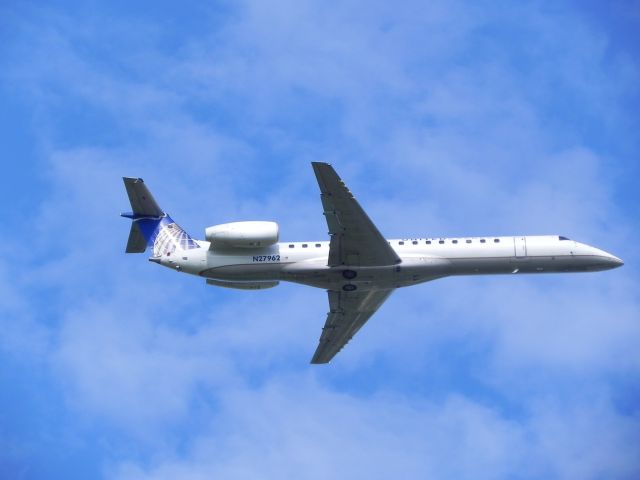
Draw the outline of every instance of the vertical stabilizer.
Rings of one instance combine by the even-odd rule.
[[[201,247],[161,209],[141,178],[123,177],[124,183],[131,206],[133,212],[123,213],[121,215],[132,220],[132,224],[126,249],[126,253],[144,253],[147,247],[153,247],[153,257],[172,254],[176,249],[187,250]]]

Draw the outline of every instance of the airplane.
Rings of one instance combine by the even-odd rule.
[[[205,229],[205,240],[195,240],[172,220],[159,206],[141,178],[122,177],[133,212],[120,214],[132,220],[126,253],[144,253],[148,247],[153,248],[150,261],[177,271],[203,277],[208,285],[246,290],[260,290],[275,287],[282,281],[294,282],[328,290],[329,311],[311,364],[329,363],[397,288],[414,285],[453,275],[471,275],[582,272],[609,270],[624,265],[621,259],[600,249],[557,235],[535,236],[500,236],[440,238],[385,239],[330,164],[313,161],[312,166],[319,185],[321,201],[328,228],[329,241],[279,242],[279,224],[269,221],[242,221],[211,226]]]

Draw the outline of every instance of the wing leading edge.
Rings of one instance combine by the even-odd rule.
[[[349,266],[379,266],[399,264],[401,260],[368,216],[332,167],[325,163],[313,162],[312,164],[321,192],[321,199],[331,239],[328,260],[328,267]],[[314,364],[328,363],[350,340],[387,299],[393,290],[341,291],[328,290],[328,296],[330,309],[316,350],[311,361]]]
[[[316,350],[311,361],[312,364],[321,364],[328,363],[349,341],[379,308],[394,290],[374,290],[358,292],[328,291],[330,309]]]
[[[399,264],[401,260],[364,211],[330,164],[314,162],[312,164],[321,192],[321,199],[331,238],[328,263],[330,267],[342,265],[363,266],[372,266]]]

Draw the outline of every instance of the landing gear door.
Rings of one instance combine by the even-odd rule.
[[[526,237],[522,236],[518,237],[514,237],[514,247],[515,257],[521,258],[522,257],[526,257],[527,253],[526,241]]]

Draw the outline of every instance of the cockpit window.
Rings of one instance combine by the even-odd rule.
[[[560,241],[567,240],[567,241],[570,240],[570,239],[564,236],[559,236],[559,239]]]

